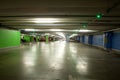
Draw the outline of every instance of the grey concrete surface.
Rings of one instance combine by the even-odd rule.
[[[0,51],[0,80],[120,80],[120,56],[114,54],[108,53],[99,49],[83,45],[84,44],[70,42],[58,41],[59,42],[44,43],[46,42],[36,43],[26,44],[22,45],[18,48],[13,49],[4,51]]]

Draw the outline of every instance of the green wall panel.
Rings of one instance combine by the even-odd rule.
[[[19,31],[11,30],[4,29],[0,29],[0,48],[8,47],[15,46],[19,46],[20,44],[20,32]]]
[[[32,35],[30,38],[31,42],[34,42],[34,37]]]
[[[24,39],[26,42],[30,42],[31,41],[31,37],[28,35],[24,35]]]

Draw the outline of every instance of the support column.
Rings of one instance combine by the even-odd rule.
[[[110,50],[112,47],[112,40],[113,32],[111,31],[109,32],[105,32],[104,35],[105,35],[104,38],[104,47],[108,50]]]
[[[89,35],[88,38],[88,44],[91,45],[92,45],[93,37],[93,35]]]
[[[82,43],[86,42],[85,41],[85,36],[83,34],[82,39]]]
[[[77,36],[77,41],[80,42],[80,36]]]
[[[50,42],[49,41],[49,37],[50,36],[46,35],[46,43]]]
[[[67,34],[66,37],[66,41],[69,42],[69,34]]]

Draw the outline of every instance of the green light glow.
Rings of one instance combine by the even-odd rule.
[[[81,26],[84,28],[87,28],[87,23],[85,23]]]
[[[83,24],[83,28],[86,28],[88,26],[84,25]]]
[[[101,19],[102,18],[102,14],[97,14],[96,17],[97,19]]]

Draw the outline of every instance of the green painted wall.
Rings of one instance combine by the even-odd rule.
[[[34,42],[34,37],[32,35],[30,38],[31,42]]]
[[[19,46],[20,44],[20,32],[19,31],[11,30],[4,29],[0,29],[0,48],[2,48],[14,46]]]
[[[28,35],[24,35],[24,38],[23,38],[26,42],[30,42],[31,41],[31,37]]]

